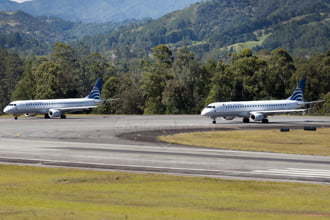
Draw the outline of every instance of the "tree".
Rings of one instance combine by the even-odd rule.
[[[291,92],[291,79],[293,75],[296,70],[293,60],[286,50],[282,49],[277,49],[271,52],[271,57],[268,61],[269,74],[265,83],[265,88],[267,88],[267,93],[272,97],[276,98],[281,99],[285,98],[289,96]]]
[[[234,56],[231,65],[227,68],[228,75],[232,74],[233,84],[232,83],[233,93],[231,99],[239,101],[242,100],[252,100],[258,97],[258,91],[261,89],[257,87],[258,78],[259,78],[257,73],[266,67],[266,63],[262,60],[257,57],[252,55],[252,51],[249,49],[245,49],[240,53]]]
[[[15,88],[17,82],[21,76],[23,72],[23,63],[22,61],[17,54],[13,53],[9,53],[8,51],[4,49],[0,49],[0,107],[1,109],[10,102],[11,95]]]
[[[102,106],[102,107],[99,111],[103,113],[116,113],[116,109],[120,106],[118,104],[120,100],[116,101],[109,101],[107,100],[111,98],[113,99],[120,98],[121,86],[121,82],[119,78],[115,76],[111,76],[113,77],[109,77],[105,82],[103,86],[102,93],[102,97],[105,101],[105,102]]]
[[[115,67],[109,64],[109,63],[102,55],[97,53],[93,53],[79,58],[79,68],[78,72],[79,92],[83,94],[87,94],[91,88],[87,85],[91,85],[99,78],[107,79],[111,76],[115,76],[116,72],[117,71]]]
[[[145,99],[145,103],[144,114],[161,114],[165,112],[165,108],[162,102],[162,97],[163,91],[166,85],[167,80],[173,79],[173,75],[170,68],[172,63],[172,53],[169,48],[163,45],[153,48],[153,55],[155,58],[156,63],[149,64],[145,62],[143,77],[141,87],[143,95]]]
[[[295,83],[301,79],[306,79],[305,96],[305,100],[316,100],[330,91],[330,54],[325,54],[323,55],[317,55],[307,60],[305,59],[300,62],[295,73],[292,78],[293,83]]]
[[[181,82],[181,81],[174,79],[167,81],[163,92],[163,96],[162,103],[165,107],[165,113],[168,114],[178,114],[187,113],[187,105],[186,101],[187,97],[185,95],[185,89]]]
[[[36,80],[35,95],[35,99],[52,99],[60,97],[62,94],[61,87],[59,85],[60,82],[58,80],[59,76],[58,74],[60,71],[61,67],[57,64],[54,63],[50,61],[43,63],[39,65],[35,72]]]
[[[173,55],[171,50],[165,45],[161,45],[154,47],[152,50],[153,55],[158,65],[159,64],[166,65],[166,66],[170,66],[173,62]]]
[[[228,71],[228,66],[222,62],[220,61],[216,66],[213,71],[213,76],[211,82],[211,87],[209,93],[205,102],[205,106],[206,105],[210,103],[222,101],[228,101],[230,100],[232,96],[233,84],[232,74]]]
[[[320,113],[325,114],[330,114],[330,92],[329,92],[323,96],[322,99],[326,101],[322,104],[321,110],[320,108]]]
[[[32,71],[33,71],[33,62],[35,62],[36,61],[32,59],[25,61],[25,66],[23,75],[22,76],[18,82],[11,96],[13,100],[30,100],[34,99],[35,95],[35,90],[36,80],[34,75]]]

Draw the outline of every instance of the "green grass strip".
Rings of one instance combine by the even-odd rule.
[[[226,149],[250,151],[271,152],[296,154],[315,155],[330,156],[330,128],[324,128],[316,131],[292,130],[289,132],[280,132],[280,130],[245,130],[225,131],[205,132],[185,133],[168,136],[159,137],[160,140],[171,143],[187,145],[193,146]]]
[[[165,220],[178,219],[182,220],[233,219],[330,219],[330,186],[309,184],[244,181],[238,181],[204,178],[183,177],[162,175],[149,175],[67,169],[62,169],[12,166],[0,165],[0,219],[107,219],[118,220],[131,219],[135,220],[144,219],[156,219]]]

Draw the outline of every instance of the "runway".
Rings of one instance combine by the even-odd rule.
[[[243,124],[238,120],[230,121],[221,121],[216,125],[211,125],[209,120],[198,116],[77,116],[64,120],[45,120],[38,118],[22,118],[16,121],[8,118],[0,118],[0,162],[7,163],[29,164],[33,165],[87,168],[107,170],[118,170],[140,172],[148,172],[225,178],[288,181],[303,181],[321,183],[330,183],[330,157],[293,155],[270,153],[234,151],[199,148],[193,148],[162,143],[156,141],[154,137],[156,134],[195,130],[234,129],[267,129],[275,127],[289,127],[302,128],[308,126],[326,127],[330,125],[330,117],[275,117],[271,118],[272,123],[265,125],[257,123]]]

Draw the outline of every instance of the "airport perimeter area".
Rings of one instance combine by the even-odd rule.
[[[173,219],[295,219],[328,219],[330,215],[330,157],[247,151],[238,151],[208,148],[192,147],[165,143],[158,140],[158,136],[189,132],[212,131],[232,132],[239,131],[257,132],[272,129],[288,128],[301,130],[306,126],[314,126],[318,128],[330,127],[330,117],[273,117],[270,124],[253,123],[243,124],[240,120],[222,121],[215,125],[200,116],[84,116],[75,115],[64,119],[46,120],[42,118],[21,118],[17,121],[8,117],[0,118],[0,185],[0,218],[7,219]]]
[[[290,116],[272,117],[269,124],[254,123],[244,124],[239,120],[227,121],[219,121],[217,125],[212,125],[209,120],[196,115],[158,116],[78,116],[70,116],[65,120],[58,119],[52,120],[47,120],[40,118],[21,118],[16,121],[11,118],[0,118],[0,136],[1,140],[0,147],[0,161],[4,163],[11,163],[48,166],[53,166],[95,169],[163,173],[181,175],[216,177],[240,179],[289,181],[301,181],[325,183],[330,183],[330,158],[326,156],[317,156],[245,151],[239,151],[205,148],[191,147],[169,144],[158,141],[157,136],[183,132],[202,131],[258,129],[279,129],[283,127],[301,129],[305,126],[330,127],[330,117],[312,117]]]

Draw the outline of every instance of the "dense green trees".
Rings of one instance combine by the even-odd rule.
[[[49,56],[45,57],[31,58],[26,60],[25,69],[24,73],[17,85],[15,90],[12,95],[14,99],[38,99],[61,98],[80,97],[83,95],[87,95],[91,87],[97,78],[107,78],[114,74],[114,69],[100,54],[83,54],[78,55],[77,51],[68,45],[61,43],[57,43],[54,47],[52,52]]]
[[[1,49],[0,73],[1,79],[0,90],[2,107],[12,99],[35,99],[81,97],[86,96],[97,78],[103,78],[105,82],[102,95],[106,103],[96,111],[102,113],[127,114],[186,114],[199,113],[203,106],[211,102],[235,100],[282,99],[289,97],[298,79],[307,78],[305,98],[310,101],[322,98],[328,100],[323,106],[319,106],[316,110],[325,113],[329,112],[330,70],[330,52],[307,58],[294,60],[285,50],[280,49],[255,55],[250,49],[246,49],[236,54],[232,54],[231,58],[225,61],[211,59],[205,62],[195,60],[195,54],[186,48],[175,50],[165,45],[155,47],[151,56],[124,63],[113,64],[102,55],[86,51],[82,52],[81,48],[76,49],[62,43],[57,43],[54,47],[52,52],[49,56],[41,57],[26,57],[24,62],[16,55]]]
[[[2,110],[4,106],[10,101],[11,95],[13,91],[15,88],[17,82],[21,76],[23,72],[23,63],[21,59],[19,58],[17,54],[9,53],[6,50],[0,49],[0,107]]]

